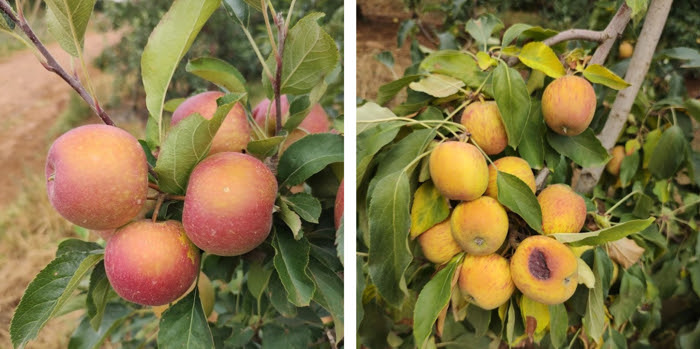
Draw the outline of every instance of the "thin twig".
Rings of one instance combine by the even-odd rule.
[[[101,118],[104,123],[111,126],[115,126],[115,124],[103,109],[99,105],[97,101],[89,94],[80,81],[73,76],[67,73],[46,48],[26,21],[17,17],[8,3],[4,0],[0,0],[0,8],[25,34],[39,51],[46,61],[40,61],[43,66],[49,71],[59,75],[65,81],[80,95],[82,99],[86,101],[92,110]]]
[[[287,32],[282,15],[275,17],[275,21],[278,31],[278,43],[279,49],[275,55],[277,66],[275,78],[273,82],[275,98],[276,116],[276,127],[275,136],[280,134],[282,127],[281,95],[281,91],[283,60],[283,54]]]

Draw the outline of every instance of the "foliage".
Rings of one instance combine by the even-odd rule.
[[[100,66],[104,69],[116,73],[115,90],[128,92],[133,102],[143,100],[144,92],[142,86],[134,82],[141,74],[140,58],[150,34],[171,4],[170,0],[105,2],[102,11],[114,30],[119,30],[125,33],[121,40],[115,47],[106,49],[98,60]],[[249,43],[244,33],[237,29],[238,24],[230,20],[224,11],[219,10],[213,13],[182,61],[178,64],[173,76],[173,83],[169,88],[168,99],[190,95],[194,92],[204,90],[211,86],[208,82],[186,72],[186,65],[189,60],[205,56],[219,58],[236,66],[247,81],[256,78],[263,72],[254,53],[250,48]],[[294,11],[294,17],[299,18],[313,11],[321,12],[327,14],[323,24],[324,28],[335,40],[339,47],[342,47],[342,3],[336,0],[311,1],[297,2]],[[270,45],[266,35],[263,15],[258,11],[251,13],[249,26],[257,44],[266,57],[270,52]],[[285,8],[289,6],[290,0],[272,1],[275,8]]]
[[[362,296],[358,314],[358,341],[368,347],[468,347],[537,345],[544,347],[695,347],[697,343],[700,268],[697,264],[700,178],[700,150],[690,145],[700,119],[697,100],[687,97],[682,82],[683,71],[668,65],[668,56],[690,65],[697,50],[673,50],[669,56],[657,54],[617,143],[627,148],[619,176],[606,172],[592,193],[586,197],[587,219],[582,233],[553,235],[559,240],[582,251],[578,274],[580,284],[572,297],[562,305],[535,305],[518,291],[501,307],[488,312],[468,303],[456,286],[455,264],[460,255],[444,266],[427,262],[415,237],[446,217],[441,207],[445,197],[432,198],[420,188],[432,187],[428,160],[435,145],[450,140],[466,141],[468,132],[458,121],[463,108],[480,99],[496,99],[508,137],[508,148],[490,159],[519,155],[535,170],[552,172],[542,184],[573,183],[582,167],[604,165],[611,158],[595,136],[604,125],[618,90],[626,87],[623,77],[628,63],[611,58],[607,67],[585,64],[595,48],[589,43],[558,44],[550,48],[540,42],[556,34],[556,30],[517,23],[508,28],[492,13],[477,17],[457,11],[469,7],[461,1],[437,5],[464,19],[448,18],[438,50],[422,48],[406,33],[417,30],[411,23],[400,26],[399,41],[411,42],[412,64],[400,78],[379,88],[378,102],[361,101],[357,113],[358,150],[357,191],[359,267],[358,291]],[[545,87],[563,72],[582,75],[594,83],[598,104],[590,128],[574,138],[554,133],[543,123],[540,100]],[[538,215],[529,190],[518,178],[498,173],[498,200],[509,209],[510,233],[497,253],[509,258],[522,238],[537,234]],[[382,107],[406,87],[407,98],[391,109]]]
[[[259,25],[247,25],[246,15],[261,16],[260,12],[243,1],[221,0],[176,0],[163,7],[165,2],[130,2],[125,6],[147,6],[150,12],[130,7],[128,12],[137,31],[141,24],[154,31],[147,43],[136,38],[130,43],[143,48],[129,64],[140,61],[150,115],[145,138],[140,142],[157,177],[149,174],[151,185],[157,189],[161,202],[147,215],[155,220],[182,219],[183,197],[186,183],[193,169],[209,150],[215,133],[235,103],[244,102],[247,118],[254,131],[249,147],[263,150],[252,153],[272,166],[279,186],[270,236],[259,247],[244,255],[232,257],[203,254],[200,268],[212,281],[215,293],[214,314],[208,318],[204,313],[197,286],[160,315],[151,308],[122,300],[110,286],[103,261],[107,241],[88,242],[86,230],[81,229],[83,239],[67,239],[60,244],[55,258],[29,285],[14,314],[10,330],[14,347],[23,347],[34,338],[48,320],[68,312],[86,309],[69,343],[69,348],[98,348],[108,342],[119,343],[126,347],[252,348],[261,346],[338,347],[344,338],[342,255],[342,224],[337,230],[334,224],[335,196],[342,178],[343,158],[342,118],[333,118],[339,132],[305,135],[282,151],[279,139],[284,141],[294,128],[269,136],[262,132],[252,118],[248,98],[249,82],[237,67],[249,69],[249,63],[231,64],[197,56],[190,50],[197,46],[200,31],[222,36],[216,40],[230,42],[233,33],[239,37],[236,49],[244,55],[252,51],[243,33],[262,31]],[[284,51],[280,51],[280,59],[290,63],[280,74],[294,113],[289,121],[298,125],[310,111],[310,105],[323,101],[337,102],[335,95],[342,93],[342,68],[337,44],[321,26],[323,13],[302,14],[313,5],[303,1],[290,18]],[[167,91],[178,90],[175,66],[185,66],[190,57],[191,81],[207,81],[200,86],[218,85],[227,93],[218,100],[217,111],[210,121],[198,115],[187,118],[169,131],[162,119]],[[76,21],[83,23],[92,16],[92,8],[75,10],[80,1],[63,2],[71,10],[59,22],[62,28],[75,28]],[[70,30],[53,32],[67,50],[81,50],[83,32]],[[220,32],[210,21],[217,16],[229,30]],[[310,61],[319,64],[313,72],[302,70]],[[259,71],[247,70],[248,77],[260,79]],[[338,14],[338,3],[323,3]],[[252,53],[250,63],[266,64]],[[337,21],[330,31],[336,36],[339,32]],[[317,37],[301,36],[310,32],[318,33]],[[265,54],[275,58],[268,48]],[[297,108],[305,102],[308,108]]]

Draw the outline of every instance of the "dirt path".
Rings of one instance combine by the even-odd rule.
[[[47,139],[46,134],[67,104],[71,88],[56,75],[45,70],[30,51],[25,50],[4,58],[0,58],[0,162],[4,174],[0,178],[0,209],[12,201],[20,189],[25,171],[41,171],[45,158],[45,152],[51,140]],[[88,63],[101,53],[105,46],[116,43],[121,36],[117,33],[88,33],[85,39],[85,56]],[[47,47],[63,66],[70,70],[71,65],[69,56],[55,42]],[[93,81],[98,81],[104,78],[100,70],[89,68]]]

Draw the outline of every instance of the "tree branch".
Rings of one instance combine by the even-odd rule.
[[[578,39],[602,42],[593,55],[589,64],[603,64],[618,36],[620,36],[626,27],[630,19],[631,10],[624,2],[620,7],[615,15],[604,31],[600,32],[579,30],[579,36],[574,36],[572,32],[578,29],[568,30],[560,33],[546,40],[545,43],[550,46],[565,40]],[[545,167],[537,174],[536,181],[536,187],[540,190],[550,173],[549,168]],[[561,39],[560,36],[567,37],[572,37],[569,39]],[[563,35],[568,32],[570,34]]]
[[[46,48],[23,17],[17,17],[8,3],[4,0],[0,0],[0,8],[12,21],[16,23],[39,51],[46,61],[40,63],[49,71],[58,75],[71,86],[100,118],[106,124],[112,126],[116,126],[104,110],[100,107],[99,102],[90,95],[79,80],[67,73]]]
[[[625,77],[630,86],[623,90],[619,91],[603,129],[597,137],[608,151],[614,146],[625,124],[627,117],[647,73],[655,50],[666,22],[673,0],[652,0],[647,12],[643,27],[638,40],[638,44],[629,64]],[[576,192],[589,193],[597,183],[602,173],[604,166],[592,168],[584,168],[576,186]]]
[[[570,30],[563,31],[554,36],[547,39],[542,42],[548,46],[552,46],[565,41],[576,40],[581,40],[590,41],[601,42],[607,39],[606,32],[590,30],[582,29],[568,29]]]

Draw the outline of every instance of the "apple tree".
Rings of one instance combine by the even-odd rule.
[[[70,238],[59,243],[56,256],[28,286],[12,318],[10,333],[14,348],[24,348],[50,319],[79,309],[83,312],[69,343],[70,348],[98,348],[111,341],[129,347],[195,348],[308,346],[337,347],[343,343],[342,198],[337,200],[343,169],[343,117],[329,118],[327,110],[342,109],[342,103],[319,105],[342,93],[342,70],[338,45],[322,26],[324,13],[312,12],[300,16],[293,0],[287,10],[275,9],[273,2],[232,0],[174,0],[152,32],[139,59],[148,115],[143,139],[138,140],[120,128],[96,98],[82,53],[84,35],[96,1],[47,1],[46,18],[50,34],[74,59],[81,73],[68,72],[43,45],[20,9],[0,0],[0,31],[22,41],[35,52],[40,64],[70,85],[100,118],[105,125],[86,125],[70,130],[56,140],[49,151],[46,168],[47,193],[54,208],[82,232],[82,239]],[[174,72],[213,12],[224,12],[245,36],[261,66],[265,98],[254,110],[249,100],[249,84],[228,57],[199,57],[188,60],[186,70],[217,90],[165,101]],[[249,18],[264,15],[267,45],[259,46],[253,39]]]
[[[410,42],[411,64],[400,78],[379,87],[376,101],[361,101],[357,110],[358,311],[358,341],[368,347],[434,348],[445,347],[609,347],[697,346],[699,290],[697,231],[700,180],[697,144],[691,145],[700,117],[697,100],[687,97],[676,72],[698,67],[699,52],[690,48],[656,49],[672,1],[644,1],[618,1],[604,30],[570,29],[561,32],[528,23],[515,23],[506,28],[496,15],[488,13],[472,18],[464,16],[465,2],[427,3],[408,1],[412,11],[444,11],[445,24],[435,35],[414,16],[399,26],[399,44]],[[637,37],[633,55],[618,61],[610,54],[618,38],[628,28]],[[377,57],[390,68],[394,61],[388,53]],[[420,44],[435,41],[434,49]],[[384,107],[397,98],[392,108]]]

